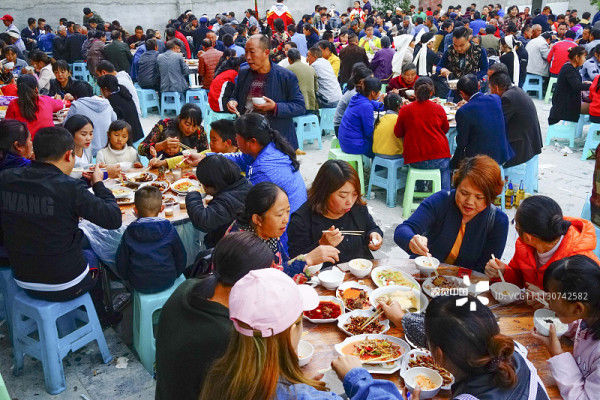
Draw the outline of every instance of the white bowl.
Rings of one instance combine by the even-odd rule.
[[[412,350],[404,356],[402,360],[401,371],[401,375],[408,370],[412,368],[417,368],[420,366],[416,366],[410,367],[410,362],[416,360],[420,356],[427,356],[431,357],[431,352],[428,350],[420,348]],[[442,385],[441,390],[451,390],[451,386],[454,384],[455,380],[454,375],[450,374],[451,381],[447,385],[443,385],[443,377],[442,380]],[[429,368],[428,366],[424,368]]]
[[[497,282],[490,285],[490,290],[495,300],[502,304],[508,304],[516,301],[520,299],[521,289],[517,286],[511,283],[505,282]]]
[[[424,312],[428,305],[428,300],[424,293],[414,288],[410,288],[405,286],[387,286],[385,287],[381,287],[372,291],[369,296],[369,298],[373,307],[377,308],[379,304],[378,300],[381,296],[399,291],[404,292],[410,292],[414,295],[417,300],[417,312]],[[410,311],[406,309],[405,311]]]
[[[405,94],[407,97],[411,97],[415,95],[415,91],[413,90],[407,90],[406,89]]]
[[[457,88],[458,79],[451,79],[453,80],[448,80],[448,85],[451,90],[456,90]]]
[[[318,274],[318,277],[320,284],[329,290],[335,290],[338,286],[342,284],[345,274],[335,268],[333,268],[330,270],[323,271]]]
[[[370,260],[364,259],[354,259],[349,262],[349,270],[355,277],[359,278],[363,278],[367,276],[371,271],[373,264]]]
[[[266,103],[266,100],[262,97],[252,97],[252,99],[251,99],[254,105],[261,105]]]
[[[336,304],[340,306],[341,316],[345,310],[343,302],[334,296],[319,296],[319,302],[331,302]],[[316,319],[310,318],[303,312],[303,317],[309,321],[313,323],[318,324],[336,322],[339,317],[334,318],[320,319]]]
[[[440,261],[433,257],[420,256],[415,259],[416,265],[421,273],[428,274],[434,273],[440,265]]]
[[[311,276],[315,275],[316,273],[320,271],[323,265],[323,263],[322,263],[306,267],[306,272]]]
[[[307,365],[310,361],[314,353],[314,346],[309,342],[304,340],[300,340],[298,345],[298,349],[297,354],[298,352],[299,366],[301,367]]]
[[[369,310],[355,310],[343,314],[338,318],[337,327],[342,331],[348,336],[352,336],[353,334],[346,330],[344,326],[350,319],[351,317],[355,317],[360,316],[370,318],[375,314],[375,311]],[[381,320],[377,321],[385,328],[379,334],[383,334],[390,329],[390,321],[386,319],[382,321]]]
[[[552,320],[555,326],[557,336],[559,337],[565,334],[568,329],[568,325],[561,322],[556,315],[554,311],[547,309],[539,309],[534,312],[534,326],[537,332],[538,333],[544,336],[549,336],[550,323],[544,320]]]
[[[402,378],[403,378],[406,385],[410,392],[413,392],[416,386],[415,380],[418,375],[423,375],[430,379],[436,386],[434,389],[427,390],[421,389],[420,399],[429,399],[433,397],[438,393],[442,386],[443,380],[440,374],[436,371],[432,369],[424,367],[414,367],[416,368],[411,368],[401,373]]]

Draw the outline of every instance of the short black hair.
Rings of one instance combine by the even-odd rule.
[[[566,38],[575,39],[576,35],[575,31],[569,30],[565,33],[565,36]]]
[[[162,204],[162,193],[158,188],[151,185],[147,185],[142,187],[135,192],[134,198],[135,206],[139,215],[142,216],[151,216],[160,212]]]
[[[194,125],[199,126],[202,124],[203,119],[202,115],[202,111],[199,106],[193,103],[187,103],[182,107],[178,116],[177,117],[177,124],[182,119],[190,119]]]
[[[88,83],[84,81],[80,80],[74,80],[70,91],[71,95],[76,99],[87,97],[93,97],[93,90],[92,86]]]
[[[113,93],[119,90],[119,84],[116,76],[108,74],[102,76],[97,79],[98,86],[102,89],[106,89],[107,90],[111,93]]]
[[[470,96],[474,94],[479,90],[477,78],[474,74],[467,74],[459,79],[457,85],[457,90],[461,91]]]
[[[287,53],[287,57],[294,62],[301,60],[301,55],[298,49],[296,48],[290,48]]]
[[[157,43],[156,39],[152,38],[145,40],[146,51],[147,50],[156,50],[157,48]]]
[[[501,72],[496,72],[490,77],[489,82],[490,86],[495,86],[503,90],[506,90],[512,86],[512,82],[511,78],[507,73]]]
[[[116,72],[116,70],[115,66],[111,62],[106,60],[101,60],[98,64],[96,68],[97,71],[102,71],[110,73]]]
[[[114,121],[110,124],[107,133],[109,136],[110,132],[113,132],[122,131],[120,130],[126,129],[128,133],[128,136],[127,145],[132,146],[133,141],[132,128],[130,124],[127,121],[118,119]],[[110,139],[107,143],[107,148],[109,145]]]
[[[196,176],[199,182],[204,186],[214,188],[217,193],[221,191],[241,179],[243,179],[241,175],[241,171],[238,165],[224,156],[217,154],[206,156],[203,160],[201,160],[196,169]]]
[[[225,119],[219,119],[211,122],[210,126],[211,130],[213,130],[220,136],[223,141],[230,140],[234,145],[236,142],[236,134],[233,120]]]
[[[54,127],[48,127],[39,129],[34,137],[33,144],[34,153],[36,156],[36,160],[44,162],[45,161],[57,161],[68,151],[74,149],[74,139],[72,134],[66,129],[62,127],[56,126]]]
[[[83,13],[86,15],[90,14],[92,12],[90,8],[86,7],[83,9]]]
[[[111,32],[111,39],[116,40],[121,38],[121,32],[118,30],[114,30],[112,31]]]

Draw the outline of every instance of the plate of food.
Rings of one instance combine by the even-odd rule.
[[[386,332],[390,329],[390,325],[389,320],[379,320],[378,318],[363,328],[364,323],[368,321],[371,317],[375,315],[375,312],[371,310],[355,310],[341,315],[338,319],[338,328],[349,336],[363,334],[382,334]]]
[[[468,295],[468,287],[466,286],[461,278],[453,276],[446,276],[438,275],[427,278],[423,283],[422,286],[423,291],[430,297],[436,297],[442,295]]]
[[[170,186],[168,182],[155,180],[156,181],[148,182],[144,183],[139,186],[141,187],[148,186],[152,186],[157,188],[163,193],[164,193],[168,190]]]
[[[167,207],[169,206],[173,206],[177,205],[177,201],[174,197],[170,196],[167,196],[163,194],[162,197],[162,204]]]
[[[133,190],[130,189],[125,187],[117,186],[115,186],[111,188],[110,189],[112,193],[117,199],[126,197],[133,196]]]
[[[134,204],[134,196],[132,195],[128,195],[130,196],[116,198],[116,201],[118,205],[129,205]]]
[[[337,321],[339,316],[344,313],[344,306],[341,300],[333,296],[319,296],[319,305],[314,309],[303,313],[304,318],[313,323],[328,323]]]
[[[129,180],[138,183],[142,183],[155,181],[157,179],[157,175],[153,173],[145,171],[141,171],[137,172],[131,172],[124,174],[128,181]]]
[[[375,364],[364,364],[363,366],[369,373],[374,374],[384,374],[389,375],[394,373],[400,370],[401,368],[402,359],[394,361],[385,363]]]
[[[371,304],[369,300],[369,294],[371,293],[372,289],[365,285],[360,284],[354,281],[349,281],[341,284],[336,291],[336,297],[342,301],[347,310],[366,310],[371,308]]]
[[[416,289],[420,289],[420,285],[418,283],[409,273],[402,271],[401,267],[387,266],[381,266],[373,269],[371,273],[371,277],[373,281],[378,287],[391,286],[403,286],[412,287]]]
[[[176,181],[171,184],[171,189],[175,192],[181,195],[185,195],[190,192],[195,191],[203,192],[201,188],[198,181],[192,180],[188,178],[183,178]]]
[[[392,362],[398,360],[406,353],[410,350],[410,346],[403,340],[399,338],[382,334],[360,334],[362,335],[351,336],[347,338],[342,342],[335,345],[334,348],[340,355],[352,355],[356,356],[365,364],[379,364]]]
[[[401,373],[402,373],[411,368],[424,367],[436,370],[441,376],[443,380],[441,390],[450,390],[451,386],[455,381],[454,376],[444,368],[436,364],[430,352],[425,349],[414,349],[409,351],[402,360]]]
[[[388,303],[395,301],[399,303],[402,309],[412,313],[416,313],[424,311],[427,307],[428,303],[427,297],[417,289],[404,286],[389,286],[387,287],[383,287],[373,290],[370,295],[371,304],[376,308],[382,302]]]

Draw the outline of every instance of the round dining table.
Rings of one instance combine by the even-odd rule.
[[[533,312],[542,305],[529,305],[524,301],[519,301],[506,305],[502,305],[494,300],[489,290],[478,294],[478,298],[488,298],[488,305],[497,318],[501,333],[507,335],[524,346],[528,352],[527,357],[537,369],[539,375],[542,380],[551,399],[561,399],[559,391],[552,377],[546,361],[551,357],[547,348],[532,335],[533,327]],[[310,361],[303,369],[304,374],[310,377],[319,375],[331,368],[331,362],[339,356],[334,348],[335,344],[343,342],[348,336],[338,328],[336,323],[313,324],[305,318],[302,340],[310,342],[314,348],[314,353]],[[380,266],[398,267],[403,271],[411,275],[421,284],[428,277],[419,272],[413,259],[382,259],[373,261],[373,268]],[[449,276],[459,276],[468,275],[472,285],[482,281],[490,281],[485,275],[475,271],[445,264],[441,264],[437,271],[438,275]],[[337,266],[346,273],[344,281],[356,281],[374,289],[377,287],[369,276],[358,279],[348,272],[346,263]],[[386,379],[395,383],[401,391],[404,386],[403,380],[400,376],[400,370],[391,374],[372,374],[375,379]],[[385,334],[396,337],[404,338],[402,327],[397,327],[390,323],[391,329]],[[336,296],[335,290],[328,290],[319,285],[315,287],[320,296]],[[448,399],[452,398],[450,390],[441,390],[433,399]],[[567,338],[561,338],[561,342],[565,351],[572,351],[572,344]],[[484,284],[479,286],[488,286]]]

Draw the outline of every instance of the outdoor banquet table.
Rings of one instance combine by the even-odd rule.
[[[501,332],[522,344],[528,351],[527,357],[537,369],[551,399],[561,399],[558,389],[551,375],[546,362],[550,357],[549,350],[530,333],[533,329],[533,313],[536,307],[530,306],[523,302],[518,302],[506,305],[501,305],[493,299],[492,294],[488,291],[479,295],[489,299],[489,306],[497,318]],[[317,375],[330,367],[331,361],[339,357],[333,346],[348,337],[338,328],[336,323],[314,324],[304,319],[304,333],[302,339],[311,343],[314,347],[315,351],[308,365],[303,368],[304,373],[310,377]],[[420,274],[414,261],[410,259],[389,259],[387,260],[373,260],[374,267],[381,266],[392,266],[399,267],[405,272],[410,273],[420,284],[426,276]],[[438,269],[438,275],[456,276],[469,270],[443,264]],[[398,387],[403,388],[403,380],[399,377],[399,371],[392,374],[372,374],[377,379],[385,379],[393,381]],[[348,270],[345,277],[345,281],[354,280],[373,288],[377,288],[369,276],[358,280]],[[391,324],[391,328],[386,334],[400,338],[404,337],[402,327],[396,327]],[[471,270],[470,281],[474,283],[489,279],[483,274]],[[320,285],[315,288],[320,296],[335,296],[335,290],[327,290]],[[433,399],[450,399],[452,394],[448,391],[440,391]],[[560,338],[564,351],[572,351],[572,343],[566,339]],[[344,269],[345,264],[340,264],[340,268]]]

